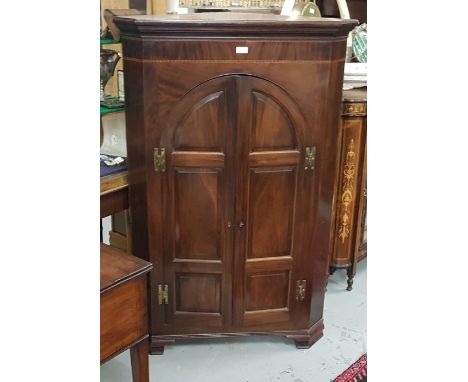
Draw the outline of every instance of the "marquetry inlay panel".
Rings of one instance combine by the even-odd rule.
[[[367,107],[366,103],[345,103],[343,106],[343,115],[348,116],[362,116],[366,115],[367,111]]]

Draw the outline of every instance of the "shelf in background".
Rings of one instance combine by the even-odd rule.
[[[104,45],[117,44],[121,42],[117,41],[116,41],[112,39],[101,39],[100,42],[101,45]]]
[[[125,109],[125,107],[113,108],[107,108],[103,106],[100,106],[100,114],[102,115],[111,113],[115,112],[124,111]]]

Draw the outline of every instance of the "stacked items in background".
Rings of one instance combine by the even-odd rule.
[[[343,89],[349,89],[363,87],[367,86],[367,24],[361,24],[352,31],[352,47],[353,55],[352,62],[345,63],[344,76]]]

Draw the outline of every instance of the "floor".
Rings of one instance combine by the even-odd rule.
[[[324,320],[325,326],[324,336],[308,350],[297,350],[293,342],[285,339],[270,336],[227,340],[215,340],[189,343],[166,347],[164,355],[150,356],[150,382],[328,382],[332,380],[367,351],[367,268],[366,259],[359,263],[352,292],[346,291],[346,271],[338,270],[330,277],[325,300]],[[131,372],[129,350],[101,366],[101,382],[131,382]]]

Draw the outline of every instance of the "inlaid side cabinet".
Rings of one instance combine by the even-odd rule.
[[[354,20],[294,18],[270,15],[223,13],[203,13],[162,17],[148,16],[116,18],[123,40],[129,180],[129,202],[132,213],[133,253],[152,262],[156,268],[151,277],[151,352],[160,353],[166,344],[185,339],[268,334],[288,336],[301,348],[309,347],[322,336],[324,291],[327,278],[336,165],[336,151],[346,39],[348,32],[358,23]]]
[[[348,277],[347,291],[352,290],[353,281],[358,262],[367,256],[367,126],[367,89],[356,89],[343,91],[342,116],[340,130],[338,157],[339,168],[338,173],[338,185],[336,197],[335,224],[333,239],[333,249],[330,260],[330,274],[334,273],[336,269],[346,269]]]

